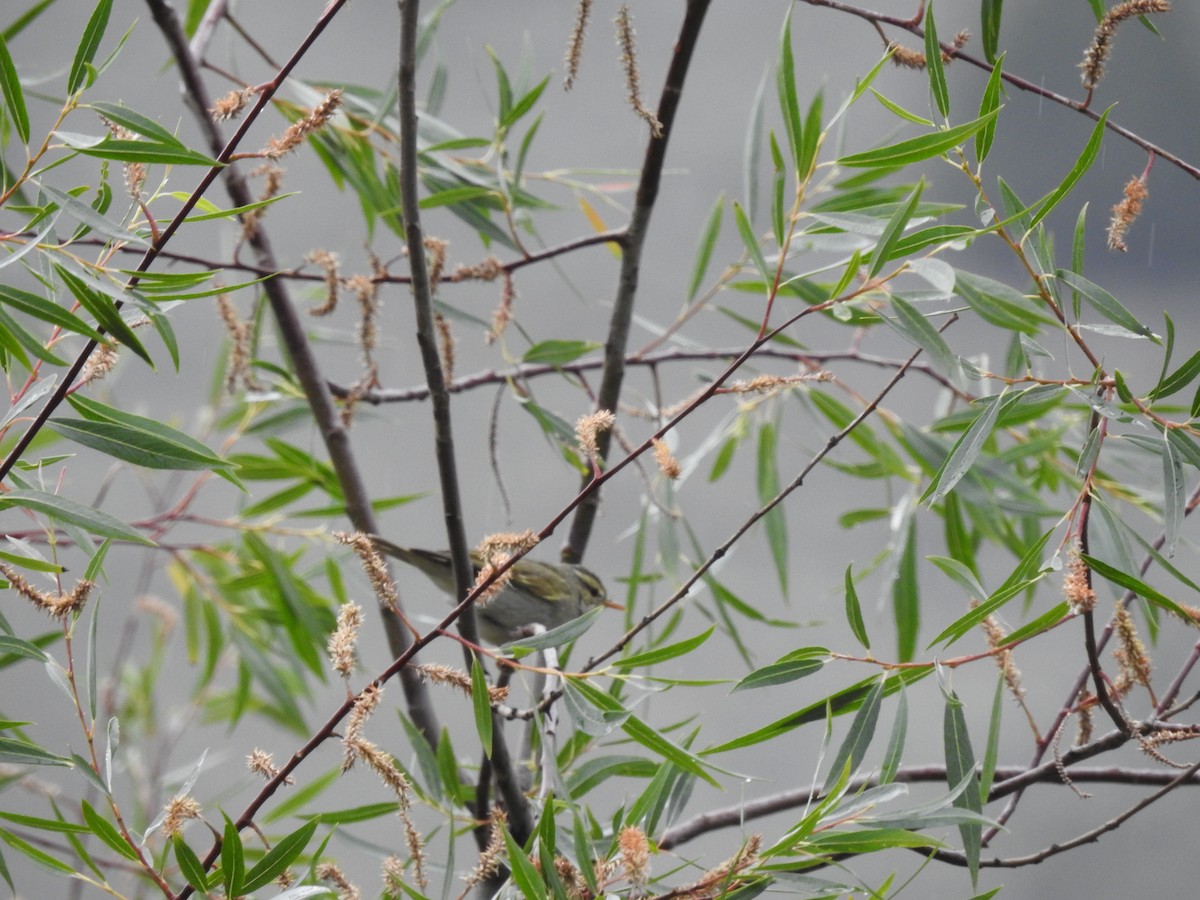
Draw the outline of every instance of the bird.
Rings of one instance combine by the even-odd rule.
[[[480,636],[488,643],[499,646],[531,633],[532,626],[539,625],[548,630],[558,627],[597,607],[624,608],[609,600],[603,583],[594,573],[579,564],[549,563],[523,557],[510,568],[511,577],[504,589],[485,604],[476,605],[475,610]],[[380,552],[410,564],[425,574],[437,586],[453,597],[455,589],[450,553],[402,546],[379,536],[371,535],[370,540]],[[471,551],[471,560],[477,576],[485,562],[479,552]]]

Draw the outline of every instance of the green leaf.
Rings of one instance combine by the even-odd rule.
[[[110,343],[103,335],[83,320],[49,300],[7,284],[0,284],[0,301],[28,315],[107,345]]]
[[[789,6],[781,32],[779,61],[777,69],[777,91],[786,133],[794,167],[798,178],[802,179],[806,173],[800,171],[800,160],[803,152],[804,135],[796,87],[791,30],[791,6]]]
[[[1184,363],[1168,376],[1161,379],[1148,396],[1150,400],[1155,400],[1172,395],[1183,389],[1200,375],[1200,351],[1197,351]]]
[[[995,690],[987,740],[980,775],[979,793],[981,804],[987,805],[998,757],[1006,679],[1002,671],[997,680],[997,685]]]
[[[238,897],[243,893],[244,873],[244,851],[239,832],[234,822],[226,814],[220,854],[222,876],[226,897]]]
[[[917,207],[925,183],[923,177],[914,187],[905,200],[899,204],[884,229],[871,253],[871,263],[867,278],[874,278],[890,258],[897,243],[903,235]]]
[[[65,821],[61,819],[48,819],[30,815],[8,812],[0,812],[0,819],[14,823],[23,827],[55,833],[70,834],[87,834],[91,831],[88,826]]]
[[[493,745],[493,719],[486,675],[478,656],[474,656],[472,660],[471,679],[471,696],[477,733],[485,756],[490,759]]]
[[[981,814],[982,809],[973,753],[962,705],[952,691],[947,696],[944,717],[944,740],[947,785],[954,789],[965,779],[970,778],[968,786],[954,801],[954,806]],[[981,845],[982,827],[978,824],[969,823],[960,825],[959,829],[973,884],[977,879]]]
[[[1008,284],[957,269],[955,276],[955,293],[960,297],[987,322],[1007,330],[1036,335],[1040,330],[1040,325],[1051,320],[1044,315],[1036,303]]]
[[[548,84],[549,76],[546,77],[515,102],[500,122],[500,127],[505,129],[509,128],[518,121],[533,108]]]
[[[747,216],[741,205],[735,201],[732,206],[739,234],[748,253],[760,276],[767,285],[773,285],[775,277],[775,273],[768,265],[763,254],[759,241]]]
[[[101,326],[152,367],[153,361],[144,347],[129,325],[124,320],[113,299],[105,295],[57,263],[54,268],[70,292]]]
[[[997,60],[998,45],[1001,23],[1003,0],[981,0],[981,37],[984,54],[988,63],[995,64]]]
[[[100,0],[90,18],[77,48],[67,81],[67,95],[74,95],[88,79],[92,62],[97,52],[110,16],[113,0]]]
[[[251,870],[246,873],[242,886],[243,892],[248,894],[264,887],[281,875],[304,850],[315,832],[317,825],[316,821],[309,821],[293,832],[276,842]]]
[[[1093,163],[1098,155],[1110,109],[1102,114],[1077,162],[1060,185],[1041,203],[1039,208],[1030,221],[1027,230],[1027,234],[1059,204]]]
[[[76,876],[75,867],[62,862],[37,848],[16,835],[4,829],[0,829],[0,839],[30,859],[57,874],[71,876]]]
[[[845,603],[847,620],[855,637],[865,649],[870,650],[870,643],[863,617],[858,595],[854,584],[852,572],[852,565],[848,565],[845,571],[844,579],[845,591]]]
[[[1172,613],[1188,624],[1194,624],[1194,620],[1180,606],[1160,592],[1134,577],[1096,558],[1086,554],[1080,554],[1080,558],[1096,573],[1108,580],[1130,591],[1151,603]]]
[[[888,784],[894,779],[903,759],[903,753],[906,740],[908,713],[908,704],[906,691],[901,687],[893,727],[885,753],[880,772],[879,780],[881,784]]]
[[[957,356],[929,321],[923,316],[908,302],[894,294],[890,299],[892,308],[896,315],[892,317],[885,316],[884,320],[909,341],[929,354],[934,365],[945,374],[953,374],[959,369]]]
[[[1029,546],[1024,555],[1002,585],[985,600],[945,628],[928,646],[932,646],[943,641],[953,642],[977,626],[988,616],[1041,579],[1050,569],[1042,563],[1041,555],[1052,531],[1048,530]]]
[[[1164,552],[1167,557],[1173,556],[1180,535],[1187,506],[1187,488],[1179,455],[1173,446],[1168,435],[1164,433],[1161,448],[1164,499],[1163,506],[1164,538]]]
[[[857,710],[877,681],[877,677],[870,677],[818,700],[767,725],[705,751],[706,755],[730,751],[772,740],[796,728],[812,722],[824,722],[828,716],[842,715]],[[888,696],[904,685],[911,684],[926,677],[932,670],[928,668],[911,668],[903,670],[888,680],[883,695]]]
[[[720,230],[723,216],[725,194],[721,192],[718,196],[703,229],[697,251],[687,296],[689,302],[695,298],[705,277]]]
[[[884,684],[886,677],[877,678],[875,685],[867,695],[856,713],[846,736],[833,760],[823,789],[828,792],[847,767],[851,775],[858,770],[874,736],[880,710]]]
[[[807,181],[811,176],[823,134],[822,129],[823,97],[822,92],[819,88],[811,101],[805,119],[803,135],[804,141],[798,169],[798,177],[803,181]]]
[[[654,665],[677,657],[686,655],[706,642],[715,629],[715,625],[705,631],[693,637],[671,644],[626,657],[614,662],[615,667],[625,670]]]
[[[202,455],[183,443],[163,437],[151,431],[132,428],[113,422],[99,422],[82,419],[55,418],[47,423],[51,429],[80,444],[126,462],[148,468],[178,470],[201,470],[232,469],[231,464],[208,452]]]
[[[933,0],[929,1],[924,18],[926,67],[930,83],[930,88],[935,104],[944,120],[949,116],[950,103],[943,62],[934,19]]]
[[[188,165],[210,167],[224,166],[219,161],[204,154],[187,148],[179,143],[165,144],[151,141],[120,139],[106,137],[99,141],[84,139],[77,135],[55,132],[72,149],[85,156],[127,163],[138,163],[168,165]]]
[[[611,778],[651,778],[662,768],[658,762],[639,756],[591,756],[567,774],[567,786],[568,794],[571,798],[578,799]]]
[[[437,190],[422,198],[419,203],[419,209],[430,209],[464,203],[482,199],[496,199],[500,197],[499,192],[494,188],[483,186],[471,186],[467,185]]]
[[[7,47],[4,37],[0,34],[0,87],[11,119],[22,142],[28,144],[30,137],[30,125],[22,88],[16,69]]]
[[[329,824],[334,825],[358,823],[377,819],[395,814],[397,810],[397,804],[394,800],[374,803],[324,812],[314,816],[313,821],[318,824]]]
[[[914,656],[920,624],[920,600],[917,573],[916,538],[916,519],[910,516],[907,526],[905,541],[892,587],[892,597],[895,621],[897,626],[897,651],[899,662],[910,662]]]
[[[79,526],[94,535],[128,541],[147,546],[154,546],[154,542],[144,536],[138,531],[105,513],[53,494],[31,489],[17,489],[0,496],[0,510],[11,507],[28,508],[69,524]]]
[[[175,834],[172,842],[175,852],[175,857],[181,872],[189,884],[203,895],[208,892],[208,882],[203,865],[196,854],[186,843],[181,834]]]
[[[59,190],[48,184],[38,184],[39,189],[56,204],[87,229],[112,240],[141,247],[149,247],[149,243],[146,239],[104,216],[99,210],[68,193]]]
[[[895,144],[843,157],[838,160],[838,165],[849,167],[866,167],[877,168],[909,165],[938,155],[962,143],[981,130],[999,114],[999,108],[968,123],[903,141]]]
[[[511,877],[521,896],[530,900],[547,900],[548,895],[543,879],[524,850],[514,839],[508,829],[504,826],[504,834]]]
[[[560,366],[565,365],[601,347],[600,343],[578,340],[546,340],[531,346],[522,357],[522,362],[528,364],[542,364],[554,366]]]
[[[1058,279],[1079,292],[1100,314],[1112,322],[1131,332],[1159,343],[1158,339],[1151,330],[1136,319],[1117,299],[1102,288],[1082,276],[1063,269],[1058,269],[1055,274]]]
[[[87,801],[83,800],[81,804],[83,818],[90,831],[111,849],[128,860],[137,861],[139,857],[136,851],[113,825],[101,816]]]
[[[781,490],[777,464],[776,430],[772,423],[765,423],[760,427],[759,434],[756,474],[757,493],[760,503],[764,505],[776,497]],[[763,521],[782,592],[786,596],[788,592],[788,566],[789,560],[787,523],[784,504],[776,504],[764,514]]]
[[[737,691],[782,684],[791,682],[819,671],[829,658],[829,651],[822,647],[807,647],[792,651],[771,664],[753,671],[741,679],[732,690]]]
[[[878,100],[880,104],[903,120],[929,128],[934,127],[934,122],[930,119],[911,112],[873,88],[870,93]]]
[[[973,466],[991,435],[997,419],[1007,386],[1000,394],[980,401],[982,408],[971,425],[957,440],[920,499],[931,506],[951,491]]]

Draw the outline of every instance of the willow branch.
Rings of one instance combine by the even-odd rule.
[[[262,286],[279,329],[280,336],[302,388],[345,498],[346,514],[355,529],[370,534],[378,531],[369,493],[333,399],[285,285],[277,279],[268,279]],[[146,0],[153,17],[169,45],[184,82],[185,92],[211,147],[220,148],[220,159],[228,159],[259,113],[345,3],[341,0],[328,4],[312,29],[272,80],[262,88],[257,103],[235,135],[223,148],[223,137],[207,111],[212,104],[174,9],[163,0]],[[433,743],[440,731],[426,684],[418,676],[407,672],[401,675],[410,717],[418,729]],[[254,198],[236,165],[224,168],[226,189],[234,206],[250,206]],[[260,267],[278,270],[278,262],[264,228],[252,229],[248,239]],[[411,645],[411,639],[396,617],[384,613],[383,625],[393,657],[399,657]],[[185,205],[183,216],[191,208]]]
[[[655,115],[661,127],[657,135],[652,134],[648,143],[636,195],[635,204],[625,236],[617,291],[605,346],[605,362],[596,405],[601,410],[617,411],[625,372],[625,360],[638,284],[641,259],[652,213],[657,199],[669,140],[687,72],[711,0],[687,0],[686,9]],[[564,561],[579,562],[586,548],[599,506],[599,491],[591,490],[576,512],[563,553]],[[599,436],[599,456],[605,459],[611,445],[612,433],[610,429]],[[590,476],[582,482],[585,489],[591,480]]]
[[[801,0],[810,6],[827,8],[863,19],[876,25],[885,24],[904,30],[920,38],[924,39],[924,31],[915,18],[906,19],[873,11],[835,0]],[[1075,100],[1008,72],[1002,72],[1001,77],[1007,83],[1019,89],[1068,108],[1098,122],[1101,115],[1087,105],[1086,99]],[[1149,152],[1155,154],[1194,178],[1200,181],[1200,168],[1118,124],[1110,118],[1104,123],[1107,129]],[[942,49],[955,59],[960,59],[970,65],[990,73],[994,67],[983,59],[964,52],[951,44],[941,42]]]

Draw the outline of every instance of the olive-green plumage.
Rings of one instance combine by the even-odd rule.
[[[525,557],[511,568],[511,578],[504,590],[486,603],[475,607],[480,636],[493,645],[504,644],[525,633],[535,624],[549,630],[564,624],[598,606],[619,607],[609,601],[603,584],[595,574],[582,566],[567,564],[550,564]],[[455,592],[449,551],[433,551],[401,546],[380,537],[371,536],[371,541],[380,552],[408,563],[421,571],[442,590],[451,595]],[[481,557],[473,550],[471,558],[477,575],[483,564]]]

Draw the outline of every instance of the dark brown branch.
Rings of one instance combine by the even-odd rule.
[[[638,284],[641,258],[660,184],[669,140],[686,76],[711,0],[687,0],[686,9],[655,116],[661,128],[648,142],[631,219],[626,231],[617,291],[605,346],[605,363],[596,405],[598,409],[616,412],[619,404],[625,371],[625,360]],[[599,491],[592,489],[576,512],[566,544],[562,551],[564,560],[578,563],[583,557],[599,507]],[[611,445],[612,433],[610,429],[599,436],[599,458],[606,458]],[[585,478],[582,488],[587,489],[591,478]]]
[[[564,365],[522,364],[510,368],[486,370],[457,378],[447,384],[447,390],[452,393],[465,392],[479,387],[505,384],[511,380],[523,380],[561,373],[578,374],[603,367],[602,359],[582,359]],[[773,347],[760,347],[752,354],[755,359],[769,358],[809,365],[838,361],[852,362],[887,369],[898,369],[906,360],[863,353],[855,350],[831,351],[805,351],[785,350]],[[675,349],[653,354],[628,356],[625,361],[626,365],[652,368],[663,363],[730,359],[739,357],[745,348],[714,348],[700,351]],[[376,404],[422,401],[429,398],[428,386],[421,385],[408,388],[383,388],[371,390],[357,399],[361,402]],[[915,363],[909,369],[926,375],[950,389],[954,389],[953,384],[929,365]],[[348,398],[350,390],[343,385],[329,385],[335,396]]]
[[[417,108],[416,95],[417,35],[420,27],[419,0],[399,0],[400,24],[398,91],[399,146],[401,203],[409,261],[418,344],[432,405],[435,451],[441,490],[443,515],[454,573],[456,599],[469,598],[475,578],[463,517],[449,398],[435,331],[432,295],[419,207]],[[533,830],[533,819],[529,804],[521,789],[501,728],[494,732],[491,763],[496,785],[504,800],[511,834],[523,844]],[[466,602],[457,626],[469,645],[479,645],[478,632],[472,603]],[[463,644],[468,666],[473,662],[473,649]],[[477,839],[486,846],[486,835],[477,830]]]

